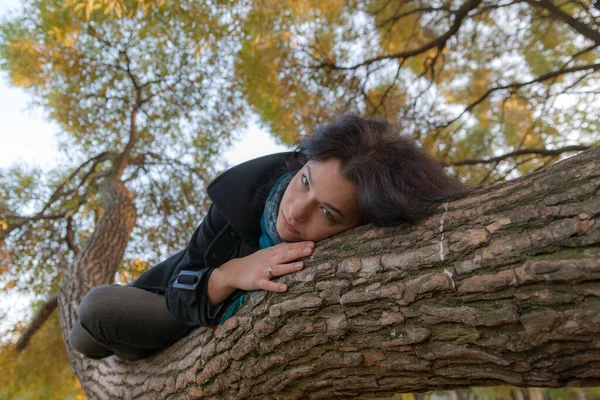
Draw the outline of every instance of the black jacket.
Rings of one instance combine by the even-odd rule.
[[[278,177],[286,171],[286,163],[295,161],[295,154],[288,152],[269,155],[245,162],[226,171],[216,178],[207,188],[207,192],[213,203],[204,219],[193,234],[187,248],[168,258],[145,272],[136,280],[128,285],[165,295],[167,308],[174,317],[191,327],[202,325],[207,326],[217,324],[222,313],[230,303],[232,299],[241,294],[239,290],[235,292],[224,302],[214,308],[210,307],[207,292],[208,279],[213,270],[233,258],[244,257],[253,253],[260,249],[258,241],[261,234],[260,221],[266,200],[272,186]]]

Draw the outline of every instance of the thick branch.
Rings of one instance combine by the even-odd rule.
[[[392,229],[364,226],[319,243],[304,270],[278,279],[288,284],[288,293],[277,294],[254,291],[247,303],[223,325],[213,328],[200,328],[159,354],[136,362],[121,361],[113,357],[101,360],[85,359],[70,352],[87,395],[93,398],[186,399],[212,398],[301,399],[361,398],[390,396],[398,392],[438,390],[474,386],[507,385],[546,387],[599,385],[600,374],[600,210],[600,146],[521,179],[478,189],[466,198],[441,206],[435,214],[415,224],[406,224]]]

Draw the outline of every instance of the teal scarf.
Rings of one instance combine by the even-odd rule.
[[[287,172],[278,179],[272,188],[266,201],[260,223],[262,233],[259,239],[259,244],[261,249],[271,247],[284,241],[278,233],[276,229],[277,218],[279,211],[279,206],[286,188],[295,174],[292,172]],[[243,292],[235,298],[222,317],[219,323],[221,325],[228,319],[232,317],[249,298],[252,292]]]

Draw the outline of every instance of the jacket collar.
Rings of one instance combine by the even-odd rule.
[[[245,241],[257,241],[261,234],[260,221],[266,200],[270,190],[277,178],[287,171],[286,163],[290,161],[297,162],[298,169],[302,166],[297,160],[298,153],[293,152],[284,152],[265,156],[248,161],[231,168],[220,175],[207,187],[207,192],[214,205],[229,223],[235,232]]]

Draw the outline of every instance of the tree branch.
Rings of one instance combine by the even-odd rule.
[[[387,18],[375,26],[378,28],[381,28],[390,23],[395,24],[398,20],[416,13],[417,14],[428,12],[434,12],[441,11],[452,12],[450,8],[443,6],[438,7],[423,7],[412,9],[408,11],[398,14],[392,16]]]
[[[508,89],[518,89],[525,86],[545,81],[567,73],[589,70],[595,71],[600,70],[600,63],[596,63],[594,64],[590,64],[563,69],[545,74],[526,82],[521,82],[505,85],[495,87],[490,89],[478,99],[467,106],[458,116],[441,126],[437,126],[437,128],[444,128],[449,126],[486,99],[490,95],[496,91]]]
[[[29,343],[31,339],[37,331],[39,331],[55,309],[57,308],[57,300],[58,292],[54,292],[35,314],[27,327],[23,332],[14,347],[17,352],[21,352]]]
[[[136,157],[136,165],[141,164],[139,160],[143,160],[143,165],[177,165],[182,167],[202,180],[206,187],[210,183],[211,177],[206,176],[196,169],[190,165],[183,162],[181,160],[169,158],[153,152],[147,152]],[[146,156],[148,156],[155,160],[159,160],[161,162],[152,162],[146,160]]]
[[[137,115],[143,103],[142,94],[142,88],[131,70],[131,61],[126,51],[123,50],[119,53],[124,56],[126,60],[126,70],[135,89],[136,97],[131,113],[130,118],[129,140],[115,165],[111,175],[113,179],[120,180],[124,170],[128,163],[128,158],[134,147],[138,139],[137,128],[136,123]]]
[[[126,61],[126,65],[125,70],[129,76],[135,88],[136,89],[140,89],[141,87],[138,83],[136,78],[133,74],[131,70],[131,60],[128,54],[125,50],[121,50],[120,49],[119,54],[124,56]]]
[[[277,279],[291,288],[287,293],[253,292],[236,315],[217,327],[200,327],[164,351],[134,362],[111,357],[98,360],[80,356],[67,346],[68,357],[88,397],[191,398],[247,398],[316,399],[390,397],[393,393],[508,384],[526,387],[555,387],[597,385],[600,378],[599,316],[600,266],[597,182],[600,177],[598,163],[600,152],[599,146],[541,172],[500,185],[475,190],[470,196],[442,205],[434,214],[421,222],[390,228],[364,226],[318,243],[304,270]],[[59,299],[63,337],[67,335],[75,319],[74,308],[81,297],[75,282]]]
[[[575,18],[554,5],[552,1],[548,0],[526,0],[530,5],[544,9],[550,12],[554,16],[568,25],[585,37],[593,41],[596,45],[600,45],[600,32],[589,27],[584,23]]]
[[[8,221],[6,228],[0,231],[0,238],[6,238],[13,230],[17,229],[30,222],[45,220],[60,219],[70,214],[71,210],[63,210],[57,213],[49,214],[44,213],[60,198],[71,194],[83,186],[89,178],[98,178],[106,175],[106,173],[94,171],[97,164],[103,161],[116,158],[116,154],[111,152],[104,152],[88,160],[75,169],[71,174],[62,181],[39,212],[29,217],[24,217],[17,215],[5,215]],[[67,191],[63,191],[64,186],[75,177],[88,163],[92,163],[92,165],[82,178],[79,184],[75,187]],[[76,204],[75,208],[79,207],[85,201],[86,195],[80,197]]]
[[[74,241],[74,235],[73,228],[72,224],[73,220],[72,216],[68,216],[66,219],[67,221],[67,225],[65,237],[66,243],[67,241],[68,248],[72,250],[75,255],[79,254],[79,250]]]
[[[451,162],[441,162],[446,166],[460,166],[482,164],[495,163],[516,156],[534,154],[542,156],[556,156],[566,152],[579,151],[583,151],[588,149],[593,146],[578,145],[574,145],[556,149],[551,149],[535,148],[518,150],[499,156],[487,159],[475,159]]]
[[[389,55],[383,55],[372,58],[355,65],[346,67],[336,65],[333,63],[322,62],[312,68],[318,68],[327,67],[332,69],[347,70],[357,69],[364,66],[367,66],[381,60],[389,59],[408,58],[423,53],[432,48],[436,47],[440,49],[444,48],[447,41],[450,38],[459,30],[463,23],[469,12],[476,8],[480,4],[482,0],[468,0],[455,12],[453,14],[455,18],[453,24],[447,32],[419,48],[413,50],[401,52]]]
[[[85,181],[91,174],[95,168],[95,166],[99,163],[109,159],[114,156],[114,155],[109,152],[104,152],[88,160],[82,164],[77,168],[66,178],[63,181],[57,188],[51,196],[47,203],[44,206],[36,215],[42,215],[59,197],[70,194],[75,190],[82,186]],[[79,186],[67,192],[61,193],[62,190],[66,184],[70,181],[89,163],[93,163],[91,168],[82,180]]]

